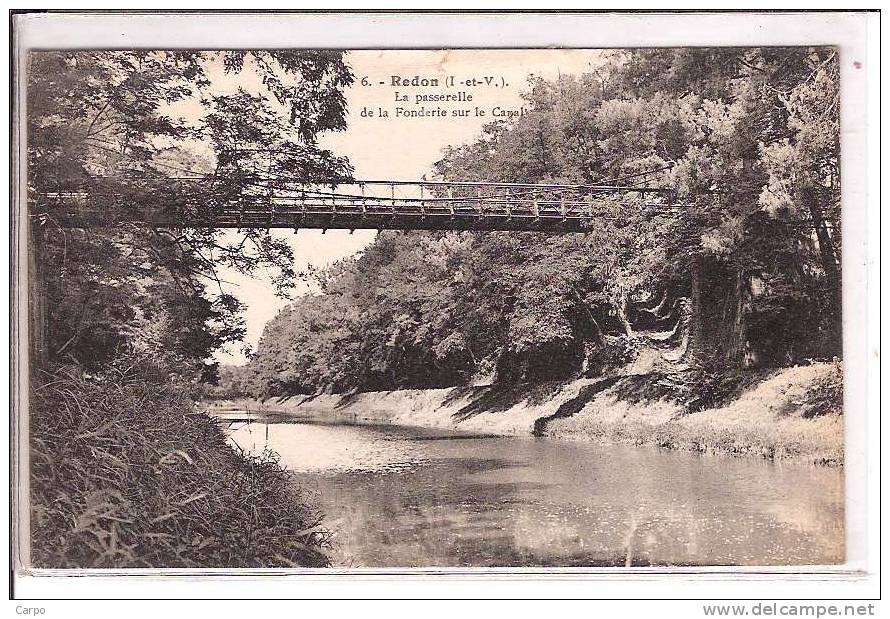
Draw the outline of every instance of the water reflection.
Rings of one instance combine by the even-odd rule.
[[[233,428],[231,438],[245,449],[260,451],[268,444],[301,482],[315,488],[335,535],[337,563],[354,566],[513,566],[648,565],[792,565],[840,563],[844,561],[843,475],[840,470],[799,466],[781,466],[762,461],[669,452],[649,448],[615,447],[527,438],[476,437],[440,431],[393,427],[291,423],[250,423]]]

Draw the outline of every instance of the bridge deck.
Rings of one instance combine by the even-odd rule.
[[[41,195],[42,210],[60,225],[70,227],[111,226],[126,221],[164,227],[378,229],[583,231],[591,220],[620,217],[620,205],[627,202],[659,209],[670,207],[671,192],[661,188],[630,186],[417,181],[359,181],[351,180],[329,185],[270,182],[250,187],[235,198],[217,202],[201,200],[202,193],[193,190],[181,193],[178,206],[156,205],[136,211],[129,207],[124,196],[82,189]]]

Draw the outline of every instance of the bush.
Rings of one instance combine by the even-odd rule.
[[[829,363],[830,372],[816,380],[814,384],[807,395],[807,400],[802,407],[801,417],[810,418],[843,411],[843,371],[842,364],[837,357]]]
[[[194,411],[193,403],[169,376],[149,364],[121,362],[99,375],[90,376],[77,369],[63,368],[35,377],[30,406],[31,514],[32,561],[35,567],[51,568],[262,567],[327,566],[329,562],[324,550],[329,546],[329,533],[321,527],[322,516],[309,505],[272,452],[256,458],[232,449],[217,421]]]
[[[680,404],[689,412],[693,412],[722,406],[739,396],[745,388],[763,377],[763,372],[747,373],[731,368],[717,366],[713,367],[698,364],[682,371],[662,374],[659,378],[658,383],[663,395]]]
[[[614,337],[608,344],[596,344],[588,343],[586,350],[586,370],[583,376],[591,378],[598,377],[610,371],[627,365],[633,362],[639,352],[630,338],[626,336]]]

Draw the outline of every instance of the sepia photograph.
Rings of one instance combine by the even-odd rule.
[[[20,290],[27,347],[19,355],[28,386],[17,416],[24,455],[19,555],[26,570],[280,569],[340,573],[414,569],[842,568],[848,561],[845,407],[844,220],[854,205],[842,200],[841,67],[854,61],[829,45],[545,48],[444,48],[32,49],[22,58],[24,161]]]

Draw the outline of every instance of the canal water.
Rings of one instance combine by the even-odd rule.
[[[338,566],[371,567],[490,566],[575,566],[826,565],[844,562],[843,470],[728,457],[709,456],[639,447],[611,446],[537,438],[511,438],[464,434],[449,431],[377,425],[298,423],[266,419],[270,423],[230,421],[230,440],[256,454],[268,447],[280,454],[282,463],[316,497],[334,539],[333,559]]]

